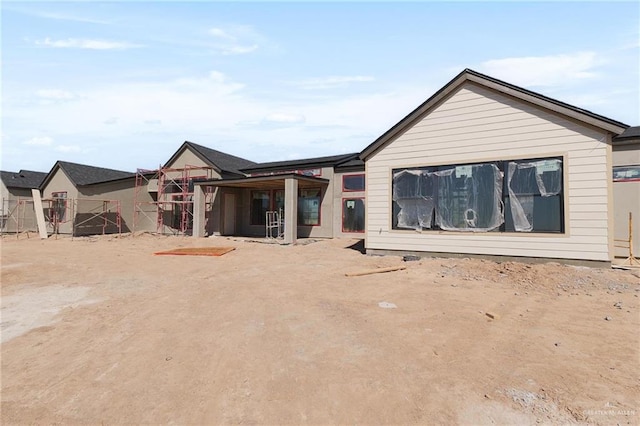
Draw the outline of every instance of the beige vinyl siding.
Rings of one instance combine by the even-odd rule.
[[[533,106],[471,83],[465,83],[462,87],[367,160],[367,223],[366,244],[368,249],[540,257],[593,260],[610,261],[608,222],[609,208],[607,187],[610,172],[607,167],[607,135]],[[503,233],[477,233],[434,231],[403,231],[391,229],[391,169],[416,166],[448,165],[489,161],[549,157],[562,155],[564,175],[565,234]]]
[[[640,182],[635,181],[625,182],[613,182],[614,214],[614,222],[615,228],[614,235],[616,240],[628,240],[629,236],[628,223],[628,215],[630,211],[633,216],[633,232],[634,254],[636,257],[640,256]],[[640,165],[640,142],[636,142],[613,147],[612,158],[613,166],[625,166]],[[615,252],[615,256],[625,258],[629,256],[629,251],[625,243],[620,241],[616,243]]]

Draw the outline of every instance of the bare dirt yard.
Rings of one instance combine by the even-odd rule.
[[[630,271],[469,259],[425,259],[405,263],[400,256],[372,257],[350,248],[358,240],[334,239],[284,246],[221,237],[204,239],[145,235],[137,236],[48,239],[5,237],[2,242],[1,424],[119,424],[495,424],[640,424],[640,279]],[[153,256],[153,251],[198,246],[231,246],[237,248],[221,257]],[[406,270],[347,278],[346,273],[391,266],[406,266]]]

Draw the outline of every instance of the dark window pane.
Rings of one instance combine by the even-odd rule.
[[[505,205],[505,230],[513,232],[564,232],[563,209],[563,189],[562,158],[557,158],[544,159],[508,161]]]
[[[251,225],[265,225],[266,221],[266,212],[268,211],[270,203],[269,191],[252,191],[251,196]]]
[[[321,190],[319,189],[304,189],[299,191],[298,208],[298,225],[320,225]]]
[[[365,212],[364,199],[345,199],[343,202],[342,221],[343,225],[342,226],[343,232],[364,232]]]
[[[365,174],[359,174],[357,175],[347,175],[343,176],[343,191],[365,191]]]

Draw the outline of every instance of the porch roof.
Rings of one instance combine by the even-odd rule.
[[[266,189],[280,189],[284,188],[286,179],[294,179],[298,181],[298,188],[305,188],[316,187],[319,185],[327,185],[331,182],[327,179],[293,173],[285,174],[263,176],[257,176],[235,179],[222,179],[206,181],[196,182],[195,185],[202,186],[209,186],[235,188]]]

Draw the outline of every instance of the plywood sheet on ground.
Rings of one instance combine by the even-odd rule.
[[[157,252],[153,253],[156,255],[177,255],[200,256],[221,256],[236,249],[233,247],[195,247],[193,248],[178,248],[170,250]]]

